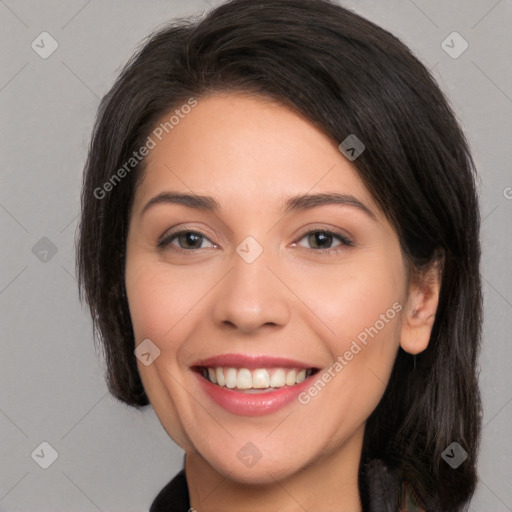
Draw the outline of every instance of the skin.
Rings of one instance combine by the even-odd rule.
[[[208,95],[158,143],[148,156],[144,178],[135,193],[127,240],[126,287],[136,344],[148,338],[160,349],[160,356],[149,366],[137,363],[146,392],[165,430],[187,453],[185,465],[192,507],[200,512],[330,510],[354,512],[361,509],[357,478],[365,423],[384,392],[399,346],[414,354],[426,349],[437,306],[439,279],[434,275],[410,280],[396,233],[359,177],[353,164],[340,153],[337,144],[311,123],[284,106],[258,96],[235,93]],[[306,406],[295,401],[270,415],[247,417],[230,414],[206,396],[190,366],[199,359],[226,353],[268,354],[298,359],[325,370],[347,351],[359,334],[378,320],[396,302],[403,307]],[[373,212],[374,218],[355,206],[330,204],[284,214],[281,205],[291,195],[334,192],[352,195]],[[222,208],[215,213],[172,203],[155,204],[142,213],[145,203],[164,190],[213,196]],[[316,229],[339,232],[354,243],[346,247],[336,237],[319,246],[331,251],[321,254],[310,232]],[[196,243],[175,237],[166,247],[157,248],[158,239],[178,227],[203,234]],[[247,263],[235,249],[249,235],[264,249],[253,263]],[[245,467],[236,454],[247,442],[252,442],[263,455],[253,467]]]

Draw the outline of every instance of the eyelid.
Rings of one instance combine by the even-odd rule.
[[[158,248],[165,249],[166,246],[171,245],[171,240],[178,236],[182,233],[189,233],[191,232],[200,235],[210,242],[214,246],[218,245],[211,240],[209,236],[199,229],[194,228],[185,226],[181,228],[167,230],[158,240],[156,244]],[[184,249],[176,246],[175,249],[184,251],[188,252],[192,252],[194,250],[188,249]]]
[[[309,234],[320,232],[327,233],[331,235],[339,240],[342,248],[350,247],[354,247],[354,242],[351,236],[349,236],[336,228],[327,227],[324,225],[315,225],[306,227],[305,229],[292,244],[292,246],[297,246],[299,241]],[[201,230],[188,226],[180,228],[167,230],[157,241],[157,247],[163,249],[172,244],[171,240],[174,239],[183,233],[194,233],[200,235],[215,247],[219,245],[212,241],[208,235]],[[315,252],[328,253],[338,252],[340,250],[338,246],[326,249],[310,249]],[[184,249],[175,245],[174,249],[179,251],[192,252],[199,250],[200,249]]]
[[[298,237],[297,242],[292,243],[292,246],[308,250],[314,254],[320,254],[330,256],[336,255],[343,251],[353,247],[355,245],[352,239],[348,237],[344,234],[336,230],[320,227],[318,228],[308,229],[302,236]],[[311,234],[316,232],[326,233],[339,241],[339,245],[328,248],[308,248],[303,246],[299,243],[302,239]]]
[[[311,233],[318,232],[325,232],[331,234],[344,240],[352,245],[354,245],[353,237],[344,230],[322,224],[317,225],[313,224],[308,226],[302,232],[302,234],[298,235],[298,240]]]

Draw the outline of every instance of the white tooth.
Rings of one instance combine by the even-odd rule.
[[[252,378],[252,387],[256,389],[262,389],[270,387],[270,377],[268,371],[265,369],[257,369],[253,371]]]
[[[305,380],[306,376],[306,371],[307,370],[303,369],[299,371],[296,376],[296,382],[297,384]]]
[[[227,369],[225,373],[225,383],[226,387],[232,389],[236,387],[237,381],[237,370],[234,368],[227,368]]]
[[[239,389],[251,389],[252,387],[252,377],[250,369],[242,368],[237,371],[239,372],[238,373],[236,383],[236,387]]]
[[[218,367],[207,369],[209,381],[210,380],[220,386],[224,386],[230,389],[236,388],[243,390],[274,388],[280,388],[286,385],[292,386],[305,380],[311,374],[310,370],[302,369],[298,370],[296,369],[274,368],[268,370],[264,368],[256,369],[252,371],[246,368],[226,368]]]
[[[215,371],[217,384],[220,386],[225,386],[226,382],[225,383],[225,378],[223,370],[221,367],[217,367]]]
[[[278,388],[284,386],[286,382],[286,377],[285,370],[281,368],[279,368],[274,371],[271,377],[270,382],[270,386],[274,388]]]
[[[296,382],[296,370],[294,369],[290,370],[289,370],[286,375],[286,384],[289,386],[291,386],[295,384]]]
[[[216,383],[217,383],[216,374],[215,369],[211,368],[208,368],[208,375],[211,382]]]

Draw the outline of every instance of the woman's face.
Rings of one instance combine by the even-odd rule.
[[[206,96],[158,140],[148,156],[144,179],[136,191],[127,241],[126,286],[135,337],[139,355],[137,365],[147,394],[167,433],[186,450],[198,454],[207,466],[240,482],[262,483],[289,476],[312,464],[342,456],[357,465],[365,422],[384,392],[399,345],[402,309],[407,296],[406,272],[397,236],[359,177],[354,166],[322,131],[287,108],[255,96],[231,94]],[[209,197],[201,201],[176,195]],[[206,380],[209,374],[217,383]]]

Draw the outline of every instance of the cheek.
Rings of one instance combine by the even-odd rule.
[[[304,301],[314,305],[313,310],[323,323],[311,320],[310,325],[320,325],[317,332],[323,339],[329,350],[333,363],[331,367],[318,374],[317,378],[301,400],[307,404],[311,417],[324,418],[325,424],[329,426],[333,444],[346,437],[357,427],[366,421],[382,397],[394,364],[399,344],[402,303],[404,299],[404,276],[400,267],[386,267],[376,264],[364,264],[360,259],[349,272],[348,266],[341,272],[330,272],[328,277],[317,276],[315,288],[307,294],[305,288],[303,297],[309,297]],[[326,408],[326,403],[334,405]]]
[[[158,283],[153,280],[153,275],[149,272],[142,272],[138,274],[137,279],[131,279],[127,272],[127,294],[131,318],[136,340],[139,341],[144,338],[148,338],[152,339],[159,338],[165,328],[165,311],[172,311],[172,299],[166,294]],[[166,327],[169,329],[170,325]]]
[[[313,275],[302,275],[300,296],[304,298],[306,303],[313,305],[312,309],[327,330],[321,330],[328,334],[329,339],[335,339],[336,351],[342,350],[347,343],[376,325],[377,329],[389,332],[388,327],[397,324],[397,317],[405,298],[405,275],[402,267],[400,253],[395,260],[390,259],[385,262],[375,257],[358,257],[335,269],[322,269]]]
[[[173,336],[176,327],[186,315],[194,301],[197,301],[201,290],[187,279],[180,278],[179,271],[174,271],[170,273],[168,268],[157,262],[142,257],[138,259],[134,257],[127,265],[126,272],[126,286],[130,313],[136,339],[146,338],[162,340]]]
[[[311,316],[310,325],[319,325],[317,332],[323,339],[334,361],[340,363],[331,369],[331,375],[324,376],[329,380],[325,398],[339,406],[339,411],[330,414],[339,415],[340,424],[351,419],[348,423],[355,425],[366,420],[376,406],[383,394],[395,360],[400,337],[401,312],[405,298],[405,275],[400,252],[388,251],[388,258],[360,255],[339,268],[319,272],[314,276],[310,275],[302,280],[302,294],[307,304],[311,304],[315,315],[321,319],[321,324]],[[322,399],[313,406],[314,414],[324,414],[320,406]],[[323,390],[321,382],[317,387]]]

